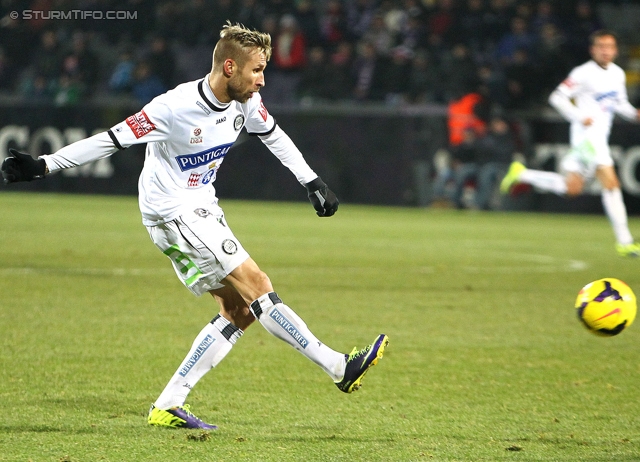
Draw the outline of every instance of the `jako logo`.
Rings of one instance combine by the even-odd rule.
[[[292,325],[288,319],[276,309],[274,308],[270,314],[270,317],[276,321],[304,350],[308,344],[308,340],[304,337],[297,331],[296,327]]]
[[[215,340],[209,333],[202,341],[198,346],[192,356],[190,357],[179,371],[179,376],[185,377],[186,375],[207,350],[215,341]]]
[[[233,143],[222,145],[194,154],[176,156],[176,160],[180,168],[183,172],[209,164],[211,161],[223,158],[227,153],[233,144]]]

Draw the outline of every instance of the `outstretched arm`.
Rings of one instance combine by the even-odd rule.
[[[156,102],[151,102],[142,110],[116,125],[112,129],[97,134],[64,147],[53,154],[41,156],[35,160],[28,154],[10,150],[10,156],[5,159],[0,169],[5,183],[34,180],[44,178],[46,174],[57,170],[79,166],[108,156],[131,145],[165,140],[170,132],[173,121],[172,111],[164,104]]]
[[[304,185],[308,192],[308,196],[318,216],[322,217],[331,216],[338,210],[339,201],[335,195],[312,169],[308,165],[301,153],[286,133],[277,125],[274,130],[267,135],[259,136],[262,141],[270,150],[296,177],[301,184]]]
[[[301,184],[304,184],[318,177],[318,176],[309,166],[301,153],[290,138],[277,124],[273,131],[267,135],[259,136],[261,140],[269,149],[296,177]]]
[[[112,139],[107,132],[102,132],[87,138],[76,142],[64,147],[53,154],[40,156],[39,158],[45,161],[47,168],[47,173],[66,168],[70,168],[82,165],[111,155],[119,150]]]
[[[35,160],[30,155],[10,148],[8,157],[3,161],[1,169],[5,184],[23,181],[30,181],[44,178],[46,174],[60,169],[78,166],[110,155],[119,150],[106,131],[73,143],[61,149],[54,154],[41,156]]]

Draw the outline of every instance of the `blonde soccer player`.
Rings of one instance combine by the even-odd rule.
[[[381,333],[368,347],[346,354],[334,350],[319,340],[294,310],[284,303],[276,293],[269,278],[249,255],[227,224],[213,185],[222,163],[243,128],[260,139],[305,188],[318,216],[331,217],[340,205],[336,196],[310,167],[292,141],[279,126],[263,104],[259,91],[265,85],[264,71],[271,54],[271,37],[267,34],[228,23],[222,30],[214,50],[212,71],[202,79],[182,84],[153,100],[136,113],[107,131],[69,145],[52,154],[33,159],[30,155],[12,150],[0,168],[6,183],[44,178],[57,170],[75,167],[112,154],[134,144],[146,143],[146,157],[139,181],[139,204],[143,221],[153,242],[170,260],[180,281],[195,295],[210,294],[221,310],[197,335],[190,350],[150,409],[147,423],[158,426],[209,429],[217,428],[195,416],[185,402],[190,391],[203,376],[222,361],[250,325],[256,320],[271,334],[290,345],[325,371],[340,390],[349,393],[359,388],[364,375],[382,356],[389,338]]]

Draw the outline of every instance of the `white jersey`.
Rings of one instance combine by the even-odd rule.
[[[628,120],[635,120],[637,116],[637,111],[628,101],[626,86],[626,78],[623,70],[616,63],[611,63],[605,68],[601,67],[595,61],[591,60],[572,70],[567,78],[554,90],[549,99],[550,104],[559,111],[561,115],[571,123],[570,130],[571,145],[575,147],[588,140],[598,146],[606,145],[615,112]],[[584,126],[583,121],[590,117],[594,123],[589,126]]]
[[[249,134],[258,135],[269,148],[294,174],[300,183],[304,184],[317,178],[289,137],[280,129],[263,104],[260,94],[256,93],[245,103],[234,101],[223,105],[216,99],[209,85],[207,78],[182,84],[152,100],[139,112],[129,117],[106,132],[68,146],[50,156],[43,156],[50,171],[79,165],[111,154],[134,144],[147,143],[145,163],[139,179],[139,203],[144,225],[152,226],[167,222],[177,217],[185,210],[217,203],[213,182],[226,155],[244,126]]]

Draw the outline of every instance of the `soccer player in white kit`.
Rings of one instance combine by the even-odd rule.
[[[507,194],[516,183],[528,183],[540,189],[560,195],[576,196],[582,193],[585,182],[595,178],[602,184],[602,204],[615,233],[617,252],[622,256],[640,257],[640,246],[635,243],[628,226],[627,213],[608,143],[609,134],[615,112],[628,120],[640,120],[640,111],[629,104],[626,88],[626,78],[623,70],[613,62],[617,55],[617,40],[613,31],[601,30],[593,33],[590,39],[590,52],[592,59],[572,70],[569,75],[550,95],[549,102],[570,124],[570,139],[571,149],[561,162],[561,173],[528,169],[520,162],[513,162],[501,185],[501,191]]]
[[[203,79],[183,84],[154,99],[141,110],[107,131],[69,145],[52,154],[33,159],[30,155],[11,149],[1,168],[5,183],[39,179],[56,170],[73,167],[108,156],[133,144],[147,143],[145,163],[139,180],[139,203],[143,221],[153,242],[170,260],[179,279],[196,296],[209,292],[220,305],[220,312],[198,334],[190,350],[158,398],[149,409],[148,423],[157,426],[210,429],[217,428],[196,417],[185,403],[188,393],[205,374],[225,357],[246,329],[257,319],[267,331],[290,345],[321,367],[341,391],[348,393],[358,389],[367,370],[381,359],[389,338],[381,333],[370,346],[344,354],[333,350],[318,340],[299,316],[278,297],[268,277],[250,257],[228,226],[212,185],[221,163],[244,126],[250,134],[256,135],[305,187],[318,216],[331,217],[339,206],[335,195],[308,165],[292,141],[278,126],[263,104],[259,92],[265,83],[263,73],[271,54],[271,37],[267,34],[226,23],[214,50],[212,71]]]

